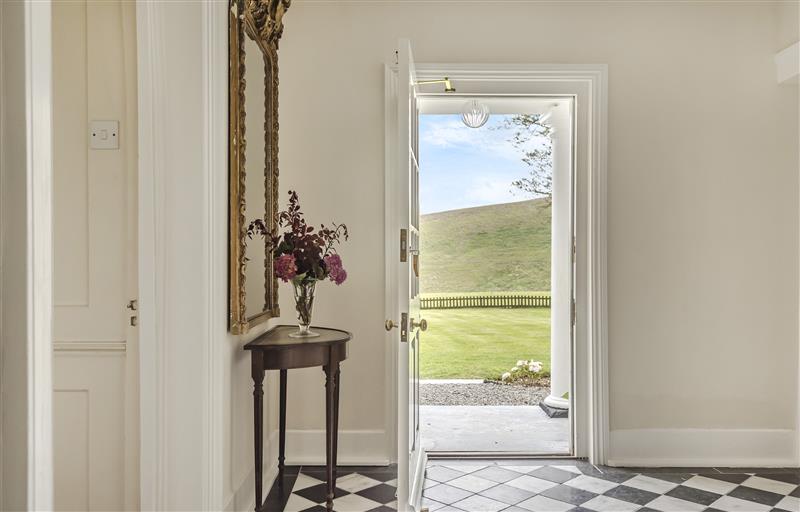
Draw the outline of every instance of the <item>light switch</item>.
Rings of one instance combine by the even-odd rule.
[[[89,131],[90,149],[119,149],[119,121],[102,121],[99,120],[90,122]]]

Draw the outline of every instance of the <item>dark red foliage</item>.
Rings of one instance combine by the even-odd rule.
[[[289,201],[287,209],[278,213],[276,231],[270,234],[263,219],[257,219],[251,222],[247,230],[247,235],[251,238],[255,234],[267,237],[269,243],[273,250],[273,259],[285,254],[292,254],[295,259],[298,275],[305,275],[306,279],[325,279],[328,275],[328,270],[325,266],[324,257],[335,252],[335,245],[347,240],[349,235],[346,225],[333,223],[331,227],[326,227],[323,223],[317,231],[306,222],[300,206],[298,194],[294,191],[289,191]],[[288,228],[282,234],[278,233],[279,228]]]

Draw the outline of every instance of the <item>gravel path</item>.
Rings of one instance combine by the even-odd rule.
[[[420,383],[420,405],[536,405],[542,400],[549,395],[549,388],[519,386],[490,383],[426,383],[424,381]]]

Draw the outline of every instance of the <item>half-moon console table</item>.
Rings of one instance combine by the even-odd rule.
[[[332,328],[311,327],[320,336],[305,338],[291,338],[289,334],[298,331],[298,326],[282,325],[273,328],[246,344],[244,349],[251,351],[251,365],[254,384],[254,420],[255,494],[256,512],[263,511],[262,476],[263,444],[263,382],[266,370],[280,370],[280,435],[279,440],[278,481],[283,482],[285,455],[287,370],[291,369],[321,366],[326,376],[326,448],[327,508],[332,511],[336,477],[338,426],[340,363],[347,358],[347,343],[353,336],[348,332]]]

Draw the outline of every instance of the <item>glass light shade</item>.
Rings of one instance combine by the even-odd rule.
[[[471,128],[478,128],[484,125],[488,121],[490,113],[487,105],[482,103],[477,100],[469,100],[464,106],[461,117],[464,124]]]

